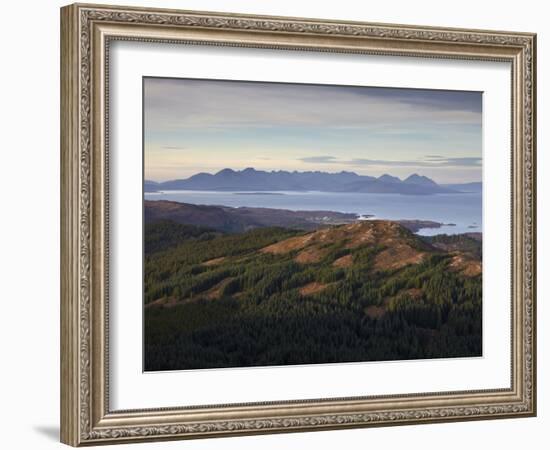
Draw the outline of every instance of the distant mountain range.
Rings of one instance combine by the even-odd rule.
[[[144,186],[145,192],[154,192],[168,190],[242,191],[246,192],[279,191],[313,191],[336,192],[381,193],[395,193],[407,195],[428,195],[442,193],[477,192],[473,185],[479,185],[479,191],[482,183],[476,183],[441,185],[427,177],[416,174],[411,175],[403,180],[387,174],[377,177],[367,176],[345,171],[334,173],[315,171],[302,172],[276,171],[267,172],[250,168],[238,171],[227,168],[214,174],[204,173],[199,173],[188,178],[168,181],[159,183],[145,179]]]

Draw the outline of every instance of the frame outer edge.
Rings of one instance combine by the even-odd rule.
[[[72,446],[224,436],[304,431],[480,419],[529,416],[536,414],[536,324],[535,320],[536,232],[536,170],[536,111],[536,36],[531,33],[520,33],[436,28],[386,24],[346,23],[313,19],[242,15],[226,13],[206,13],[174,10],[75,4],[61,8],[61,441]],[[215,29],[239,32],[249,27],[260,36],[271,33],[284,35],[354,37],[356,28],[371,26],[358,33],[369,39],[382,37],[391,41],[412,42],[423,46],[421,53],[431,53],[426,46],[439,41],[453,47],[455,33],[461,45],[511,50],[505,56],[516,55],[521,75],[532,75],[528,84],[523,76],[519,87],[523,101],[518,110],[532,113],[515,123],[523,138],[516,141],[521,154],[518,166],[526,177],[521,180],[518,195],[524,200],[524,188],[529,192],[531,201],[520,203],[524,233],[518,237],[523,256],[531,269],[521,303],[531,300],[531,321],[518,323],[526,340],[519,349],[521,369],[529,369],[525,377],[518,377],[517,382],[531,390],[520,389],[520,396],[503,405],[477,404],[467,407],[441,408],[428,411],[400,409],[379,414],[362,414],[310,415],[278,418],[265,417],[255,420],[248,418],[225,421],[217,420],[187,423],[142,423],[129,427],[117,421],[102,426],[105,412],[98,402],[98,395],[104,395],[101,380],[96,383],[99,367],[94,359],[102,356],[95,349],[104,336],[91,321],[98,313],[96,275],[92,260],[98,263],[94,245],[98,237],[97,218],[94,214],[98,199],[96,171],[101,170],[100,160],[94,158],[97,123],[95,96],[95,71],[92,63],[94,33],[90,25],[109,22],[129,24],[192,27],[210,32]],[[531,244],[526,252],[523,239]],[[181,18],[190,19],[189,23],[181,23]],[[524,349],[530,357],[526,364]],[[531,209],[525,214],[526,202]],[[526,52],[532,57],[524,60]]]
[[[537,73],[537,34],[533,33],[531,37],[531,49],[532,53],[531,66],[532,81],[531,90],[531,180],[531,188],[532,192],[531,205],[531,242],[532,246],[531,265],[531,277],[532,325],[532,334],[531,338],[532,354],[532,371],[531,375],[532,387],[531,409],[533,418],[538,416],[538,393],[537,338],[538,334],[537,307],[537,161]]]
[[[60,345],[60,370],[61,374],[60,385],[60,442],[76,447],[80,441],[78,417],[79,417],[79,338],[79,309],[80,299],[78,285],[78,259],[79,249],[78,230],[79,154],[78,137],[79,123],[78,76],[79,72],[78,53],[78,27],[77,8],[73,5],[62,7],[60,13],[61,30],[60,43],[61,50],[60,69],[61,78],[60,89],[61,100],[60,117],[61,173],[60,186],[61,193],[60,218],[60,239],[61,243],[60,266],[60,281],[61,301],[60,320],[61,324]]]

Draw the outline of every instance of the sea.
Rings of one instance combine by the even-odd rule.
[[[455,234],[470,232],[482,232],[482,193],[467,193],[420,195],[345,193],[310,191],[237,192],[221,191],[187,191],[166,191],[145,193],[145,200],[166,200],[199,205],[220,205],[232,207],[258,207],[295,210],[322,210],[357,214],[364,220],[377,219],[400,220],[404,219],[419,220],[429,220],[447,224],[439,228],[423,228],[417,232],[422,235]]]

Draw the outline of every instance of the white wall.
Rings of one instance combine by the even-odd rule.
[[[2,10],[2,62],[0,90],[1,131],[0,138],[0,178],[2,198],[2,218],[0,222],[1,327],[0,413],[2,417],[2,448],[46,449],[58,447],[59,379],[59,218],[59,7],[64,3],[51,0],[4,3]],[[550,64],[546,56],[550,50],[550,32],[542,30],[549,17],[542,2],[527,0],[521,2],[465,0],[460,2],[408,1],[363,2],[348,0],[326,2],[298,0],[220,0],[142,1],[136,0],[129,3],[134,5],[368,21],[514,30],[538,32],[539,178],[539,198],[544,198],[550,183],[543,170],[550,162],[546,148],[549,144],[544,124],[550,120],[550,99],[546,82],[550,76]],[[550,310],[545,303],[549,285],[543,281],[549,264],[541,258],[548,249],[548,209],[539,201],[538,243],[539,265],[539,418],[372,429],[150,444],[138,448],[238,449],[274,448],[378,448],[391,449],[400,447],[430,449],[448,449],[481,448],[485,445],[503,449],[524,448],[544,448],[543,440],[550,426],[548,379],[548,328],[542,326]]]

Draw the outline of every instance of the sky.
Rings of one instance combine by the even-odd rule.
[[[146,78],[144,82],[144,170],[146,179],[160,181],[185,178],[200,172],[214,173],[225,168],[237,170],[252,167],[258,170],[321,171],[330,172],[351,171],[364,175],[379,176],[386,173],[403,178],[413,173],[427,176],[440,183],[455,183],[481,181],[482,131],[482,93],[477,92],[320,85],[213,80]]]

